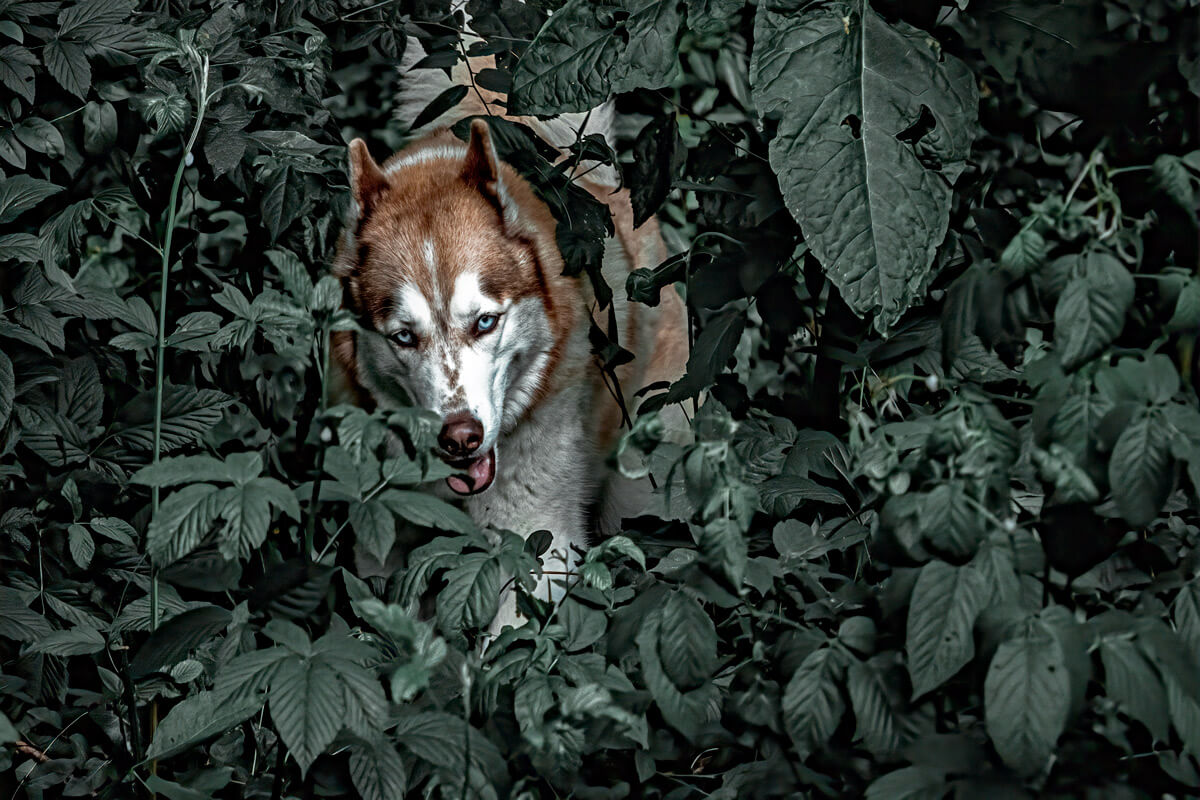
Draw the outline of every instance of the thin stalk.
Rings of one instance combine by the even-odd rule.
[[[305,561],[312,561],[315,548],[315,530],[320,501],[320,490],[326,453],[325,428],[325,412],[328,407],[329,339],[328,329],[322,325],[318,345],[320,352],[317,360],[321,373],[321,397],[317,420],[318,428],[318,451],[316,469],[304,539],[303,557]],[[321,552],[322,558],[331,540]]]
[[[199,74],[196,78],[198,91],[196,119],[180,158],[173,181],[166,219],[166,227],[162,249],[158,326],[156,341],[155,404],[153,439],[153,464],[157,465],[161,462],[162,439],[162,417],[166,346],[166,319],[173,234],[177,223],[180,187],[203,122],[208,100],[208,55],[202,57]],[[157,630],[160,618],[159,575],[157,566],[152,566],[150,588],[150,619],[151,631]],[[152,704],[150,713],[149,736],[152,742],[157,727],[158,719],[158,707],[156,699]],[[154,485],[151,492],[152,514],[157,517],[160,505],[160,488]],[[153,760],[150,769],[152,775],[157,773],[157,760]]]

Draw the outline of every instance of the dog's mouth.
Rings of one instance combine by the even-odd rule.
[[[472,495],[482,492],[492,484],[495,476],[496,457],[494,447],[482,455],[474,458],[448,462],[451,467],[461,471],[461,473],[447,477],[446,482],[450,489],[460,495]]]

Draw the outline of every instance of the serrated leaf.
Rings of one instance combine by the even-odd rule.
[[[68,528],[68,544],[72,559],[80,567],[86,569],[90,564],[95,553],[95,544],[89,532],[83,525],[73,524]]]
[[[588,0],[571,0],[550,17],[519,61],[514,73],[510,109],[513,113],[546,115],[572,111],[583,112],[598,106],[614,94],[638,88],[657,89],[667,85],[677,66],[676,38],[681,21],[677,3],[672,0],[615,0],[599,3]]]
[[[320,660],[310,660],[294,657],[282,662],[271,683],[269,707],[272,718],[281,737],[304,775],[315,760],[332,742],[341,727],[346,708],[337,674]]]
[[[83,627],[78,627],[68,630],[54,631],[41,636],[35,641],[31,643],[29,648],[32,652],[36,652],[59,656],[89,655],[103,650],[106,644],[103,634],[93,628]]]
[[[691,691],[681,691],[670,679],[663,668],[660,652],[660,630],[663,614],[660,608],[646,616],[636,637],[638,651],[641,657],[643,678],[665,720],[690,741],[694,741],[706,725],[720,718],[721,695],[716,686],[709,680]]]
[[[47,69],[63,88],[80,98],[85,99],[92,82],[92,72],[84,49],[79,43],[56,38],[46,43],[43,52],[43,59]]]
[[[816,649],[806,657],[787,684],[782,697],[782,714],[785,728],[792,741],[801,760],[805,760],[829,741],[845,710],[845,706],[838,684],[842,669],[835,651],[830,647]]]
[[[64,188],[48,181],[38,179],[22,174],[0,179],[0,224],[11,222],[27,210],[32,208],[47,198],[62,191]]]
[[[195,549],[209,532],[220,510],[221,497],[219,488],[208,484],[193,484],[173,493],[163,501],[148,527],[146,541],[146,552],[155,563],[165,566],[177,560]]]
[[[381,495],[380,500],[394,513],[418,525],[459,533],[465,533],[475,530],[474,522],[465,513],[446,502],[423,492],[403,490],[390,490]]]
[[[223,409],[233,403],[233,398],[219,391],[186,387],[167,384],[164,388],[162,419],[162,444],[165,452],[199,441],[221,418]],[[126,404],[118,413],[114,436],[128,447],[139,450],[151,450],[154,442],[154,392],[145,392]]]
[[[465,628],[478,628],[487,626],[495,616],[498,607],[501,577],[500,564],[490,553],[466,553],[458,558],[454,567],[445,573],[446,586],[438,596],[437,615],[440,629],[447,634],[457,633]]]
[[[1057,639],[1040,622],[1026,624],[1024,631],[1000,645],[989,667],[984,687],[986,729],[998,753],[1007,765],[1022,775],[1031,775],[1042,770],[1053,752],[1067,719],[1070,699],[1070,680],[1063,652]]]
[[[978,98],[974,78],[962,61],[941,51],[929,35],[906,24],[889,25],[864,1],[834,2],[797,13],[760,3],[756,15],[750,80],[759,116],[779,118],[779,127],[769,146],[769,157],[788,208],[802,228],[805,240],[851,308],[860,314],[874,314],[876,327],[887,331],[918,298],[930,280],[934,253],[947,233],[952,183],[965,165],[975,133]],[[903,137],[925,117],[931,118],[936,133],[910,142]]]
[[[394,800],[406,796],[407,786],[407,774],[402,760],[397,750],[385,736],[375,736],[352,748],[349,763],[351,779],[362,800]]]
[[[4,353],[0,351],[0,430],[4,427],[12,413],[16,387],[14,369],[11,361]]]
[[[876,757],[886,757],[899,751],[903,743],[901,723],[890,701],[881,676],[877,670],[869,664],[855,663],[850,666],[847,672],[847,687],[856,721],[856,735]]]
[[[682,690],[694,689],[710,678],[717,665],[717,634],[713,621],[698,603],[688,595],[681,592],[674,592],[667,598],[660,626],[659,654],[664,669],[672,682]]]
[[[1120,435],[1113,450],[1108,469],[1109,479],[1117,505],[1126,521],[1137,527],[1148,525],[1156,516],[1168,498],[1174,478],[1170,453],[1171,441],[1167,426],[1158,410],[1150,409],[1136,415]]]
[[[1116,257],[1106,252],[1094,251],[1081,258],[1081,272],[1069,281],[1060,298],[1055,310],[1055,325],[1056,343],[1064,368],[1070,370],[1099,354],[1113,342],[1123,329],[1126,315],[1134,299],[1134,281],[1132,275]]]
[[[32,66],[39,64],[37,57],[27,48],[17,45],[8,45],[0,49],[0,82],[15,94],[23,98],[29,103],[33,102],[35,95],[35,74]]]
[[[913,591],[907,624],[906,647],[914,699],[941,685],[972,660],[975,652],[972,631],[976,618],[988,601],[987,586],[983,577],[971,566],[956,567],[939,561],[932,561],[922,568]]]

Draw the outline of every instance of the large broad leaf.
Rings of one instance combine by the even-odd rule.
[[[1007,765],[1022,774],[1032,774],[1042,769],[1051,755],[1066,722],[1070,700],[1070,679],[1063,651],[1056,637],[1040,622],[1028,624],[1020,635],[1000,645],[989,668],[984,687],[986,728],[998,753]]]
[[[661,88],[669,82],[677,62],[676,39],[681,20],[676,0],[617,0],[613,2],[595,2],[591,0],[571,0],[552,15],[523,56],[514,73],[510,106],[515,113],[543,115],[587,111],[607,100],[612,94],[639,88]]]
[[[821,648],[810,653],[801,664],[787,685],[782,698],[782,713],[785,727],[801,759],[805,759],[827,742],[836,729],[845,710],[845,705],[837,682],[843,669],[833,648]]]
[[[645,683],[666,721],[690,741],[695,739],[706,725],[720,718],[721,706],[721,694],[711,681],[707,681],[697,688],[684,692],[673,682],[664,669],[661,652],[663,609],[657,609],[647,616],[637,635],[636,640],[642,663],[642,672]]]
[[[770,3],[760,4],[755,21],[755,42],[750,79],[759,115],[779,118],[779,128],[769,147],[769,156],[789,210],[801,225],[807,243],[856,313],[876,313],[876,327],[886,331],[920,296],[930,280],[932,259],[947,230],[952,183],[962,170],[974,136],[978,97],[973,77],[962,61],[940,52],[931,36],[902,22],[891,27],[863,1],[836,2],[802,13]]]
[[[230,622],[231,612],[216,606],[207,606],[187,611],[172,618],[155,630],[130,662],[130,674],[132,678],[139,679],[161,668],[173,666],[191,651],[225,628]]]
[[[232,696],[226,693],[207,691],[183,700],[170,711],[157,728],[147,753],[147,759],[163,759],[184,752],[192,747],[237,725],[261,709],[264,701],[261,696],[254,695]]]
[[[500,562],[490,554],[476,552],[466,554],[457,559],[457,565],[445,573],[446,586],[438,596],[437,613],[439,626],[444,633],[453,634],[465,628],[478,628],[488,625],[495,615],[498,607],[501,579]]]
[[[217,487],[207,484],[193,484],[173,493],[162,502],[147,530],[146,552],[156,564],[167,565],[194,550],[206,536],[217,517],[221,501],[220,491]]]
[[[1171,467],[1171,437],[1163,416],[1158,410],[1151,409],[1137,415],[1122,432],[1113,450],[1109,465],[1109,478],[1114,498],[1123,517],[1132,525],[1141,527],[1150,523],[1157,515],[1169,495],[1174,477]]]
[[[219,391],[178,386],[167,384],[164,388],[162,415],[161,438],[163,450],[168,451],[196,442],[220,421],[223,409],[233,403],[233,398]],[[154,391],[139,394],[118,412],[116,437],[130,449],[151,450],[154,440]]]
[[[938,561],[932,561],[922,568],[913,591],[907,626],[906,646],[914,699],[941,685],[972,659],[975,653],[972,631],[976,618],[987,602],[987,584],[982,575],[971,566],[957,567]]]
[[[680,592],[674,592],[668,598],[664,608],[659,634],[659,655],[666,673],[677,686],[685,690],[695,688],[711,678],[717,663],[717,633],[712,620],[694,599]]]
[[[886,757],[897,752],[903,744],[902,720],[898,716],[885,687],[882,674],[870,664],[855,663],[847,670],[847,686],[856,722],[856,735],[875,756]]]
[[[0,224],[11,222],[25,211],[33,207],[48,197],[62,191],[63,187],[50,182],[25,175],[19,174],[0,181]]]
[[[294,657],[282,663],[272,681],[270,692],[270,712],[281,737],[304,774],[316,758],[330,745],[342,726],[345,707],[342,687],[337,674],[323,660]]]
[[[1163,681],[1154,668],[1136,646],[1128,639],[1112,637],[1104,639],[1099,649],[1104,670],[1104,688],[1106,696],[1117,703],[1119,709],[1134,719],[1144,724],[1157,741],[1164,742],[1168,741],[1168,698]]]
[[[1124,326],[1126,314],[1134,300],[1134,281],[1132,275],[1116,257],[1106,252],[1091,252],[1079,257],[1079,273],[1067,283],[1054,312],[1056,343],[1064,368],[1071,369],[1099,354],[1118,336]]]
[[[389,800],[404,797],[407,789],[407,774],[402,760],[396,749],[385,736],[375,736],[352,749],[349,762],[351,778],[357,791],[363,800]]]

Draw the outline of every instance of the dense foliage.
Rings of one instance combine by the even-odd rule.
[[[1195,346],[1200,323],[1200,62],[1197,0],[759,0],[470,1],[474,40],[442,3],[359,0],[0,0],[0,687],[0,795],[17,798],[536,797],[737,797],[1152,796],[1193,793],[1200,784],[1200,373]],[[591,550],[564,600],[521,599],[533,622],[481,652],[475,634],[491,618],[504,575],[534,570],[545,537],[478,531],[461,511],[417,490],[447,470],[430,454],[431,420],[417,410],[385,416],[331,403],[325,372],[329,332],[352,325],[327,266],[346,203],[345,140],[366,135],[378,154],[403,143],[406,127],[390,113],[407,36],[422,42],[430,68],[492,52],[498,67],[474,76],[526,115],[582,110],[617,94],[620,127],[613,141],[580,137],[577,156],[619,163],[640,219],[658,212],[674,256],[611,290],[648,302],[670,282],[686,294],[694,339],[686,378],[651,390],[619,453],[624,470],[669,469],[685,510],[676,519],[638,518]],[[606,216],[523,126],[493,120],[497,143],[555,210],[568,267],[594,281]],[[652,410],[681,402],[694,422],[694,445],[665,443]],[[600,319],[592,340],[605,370],[626,356]],[[399,458],[383,445],[389,429],[408,444]]]

